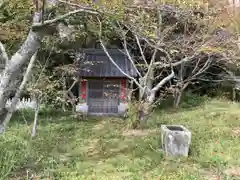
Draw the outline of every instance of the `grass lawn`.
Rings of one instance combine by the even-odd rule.
[[[120,179],[135,180],[142,179],[151,180],[199,180],[205,179],[208,180],[227,179],[235,180],[240,179],[240,104],[229,102],[222,100],[209,100],[196,107],[175,110],[158,110],[148,122],[146,130],[128,130],[125,121],[113,118],[93,119],[86,121],[80,121],[66,114],[56,113],[41,113],[37,137],[32,140],[30,136],[32,123],[30,120],[34,117],[27,114],[21,114],[14,118],[12,123],[6,134],[0,137],[0,179],[29,179],[33,174],[41,179],[48,179],[49,175],[52,179],[75,180],[88,179],[105,180],[110,179],[116,180]],[[192,144],[189,158],[175,158],[165,157],[160,149],[160,130],[159,128],[161,124],[181,124],[192,130]],[[24,122],[28,120],[28,125]]]

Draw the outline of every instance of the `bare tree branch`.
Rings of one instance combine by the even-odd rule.
[[[157,35],[157,45],[156,45],[157,47],[155,47],[153,55],[152,55],[150,63],[148,67],[148,70],[145,76],[145,84],[149,83],[148,84],[148,89],[150,85],[152,89],[153,80],[154,68],[155,70],[154,64],[156,59],[156,55],[159,48],[158,47],[158,45],[159,47],[162,41],[161,37],[162,21],[162,17],[159,9],[158,12],[158,18]],[[169,61],[170,67],[172,67],[171,64],[172,61],[171,58],[167,52],[166,51],[166,55],[169,56]]]
[[[127,44],[125,36],[124,39],[123,37],[124,41],[123,45],[129,60],[130,60],[132,64],[134,67],[134,68],[139,76],[142,77],[141,73],[139,72],[135,65],[134,61],[131,56],[127,47]]]
[[[93,10],[90,10],[83,8],[79,9],[76,10],[72,11],[71,11],[63,15],[57,17],[53,19],[44,21],[43,23],[34,23],[32,26],[33,29],[35,29],[46,26],[56,23],[70,16],[80,13],[84,12],[87,13],[94,14],[98,14],[98,12]]]
[[[112,58],[108,52],[108,51],[103,43],[101,39],[100,38],[100,43],[104,51],[108,57],[110,61],[114,64],[115,68],[116,66],[120,72],[128,78],[134,81],[138,86],[138,87],[142,89],[142,87],[135,78],[134,78],[130,76],[121,69]]]
[[[67,91],[68,92],[72,90],[72,89],[76,84],[77,83],[79,82],[79,79],[76,79],[72,84]]]
[[[43,0],[42,5],[42,17],[41,22],[43,23],[44,22],[45,8],[46,0]]]
[[[154,49],[154,52],[151,59],[150,63],[148,67],[148,70],[145,76],[144,77],[144,86],[146,84],[148,80],[152,81],[153,80],[151,76],[153,74],[154,70],[154,65],[153,67],[154,64],[157,52],[157,49]]]
[[[118,49],[118,50],[122,52],[124,54],[128,56],[128,58],[132,64],[134,68],[139,76],[140,77],[142,77],[141,73],[140,73],[135,64],[127,48],[125,50],[125,48],[123,49],[127,52],[122,51],[124,50]]]
[[[146,60],[145,56],[142,49],[139,39],[137,35],[135,35],[135,38],[137,42],[138,47],[140,51],[142,57],[146,66],[148,66],[148,64]]]
[[[175,74],[173,70],[171,73],[172,74],[170,74],[158,83],[151,91],[154,92],[158,91],[160,88],[173,78]]]
[[[102,31],[102,24],[100,20],[99,19],[98,17],[97,19],[99,23],[99,34],[100,44],[104,51],[108,57],[109,59],[120,72],[128,78],[134,81],[137,86],[141,89],[143,89],[143,88],[140,84],[136,79],[130,76],[126,73],[117,65],[108,52],[102,40],[101,41]]]
[[[8,55],[5,48],[4,49],[4,45],[0,42],[0,60],[2,58],[5,62],[6,65],[9,60]]]
[[[153,88],[152,89],[150,92],[150,95],[148,97],[148,103],[152,104],[152,102],[153,104],[155,99],[156,93],[163,85],[164,85],[173,78],[175,74],[173,70],[171,73],[172,74],[170,74],[162,80]]]
[[[97,13],[97,11],[90,7],[83,6],[79,4],[74,3],[62,0],[57,0],[58,2],[69,5],[70,6],[71,6],[83,9],[92,11],[96,11]]]
[[[183,63],[192,61],[193,56],[191,57],[186,57],[179,61],[175,62],[170,65],[171,64],[167,64],[160,62],[155,62],[154,64],[155,66],[159,66],[159,68],[166,68],[171,66],[172,65],[174,67],[181,65]]]
[[[36,97],[36,104],[34,116],[34,123],[32,128],[32,132],[31,136],[34,137],[36,136],[37,128],[38,116],[40,108],[41,102],[42,99],[40,97]]]
[[[206,62],[205,62],[204,66],[200,69],[199,70],[197,73],[192,76],[192,77],[196,77],[206,71],[210,66],[212,62],[212,60],[210,56]]]
[[[197,70],[197,69],[199,66],[199,64],[201,60],[201,58],[198,58],[198,60],[192,72],[193,75]]]
[[[222,82],[226,80],[222,79],[224,80],[214,80],[210,79],[212,80],[200,78],[194,78],[190,80],[196,80],[208,82]]]
[[[123,41],[122,45],[123,45],[125,52],[119,49],[123,54],[127,55],[128,58],[132,64],[134,68],[139,76],[139,77],[143,77],[142,76],[138,69],[137,68],[135,63],[131,55],[130,54],[127,46],[126,33],[124,33],[124,31],[121,26],[119,22],[117,21],[118,26],[118,30],[116,31],[119,31],[120,36],[122,37]],[[99,19],[98,18],[99,23],[101,23]]]

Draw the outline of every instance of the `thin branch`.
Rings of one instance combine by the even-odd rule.
[[[166,68],[171,66],[172,65],[174,67],[181,65],[183,63],[192,61],[192,57],[185,57],[185,58],[179,61],[175,62],[170,65],[171,64],[165,64],[164,62],[164,64],[161,62],[155,62],[154,65],[157,66],[161,66],[158,68]]]
[[[7,64],[9,60],[9,58],[5,48],[4,49],[4,45],[0,42],[0,58],[2,58],[5,62],[5,64]]]
[[[146,60],[145,56],[142,49],[139,39],[137,35],[135,35],[135,40],[136,38],[137,44],[138,46],[142,57],[145,63],[145,65],[149,66],[148,65],[148,64]]]
[[[199,71],[195,73],[197,74],[191,75],[193,76],[188,78],[184,81],[187,82],[185,81],[190,81],[194,79],[196,79],[196,77],[203,73],[208,69],[209,69],[209,68],[211,64],[212,60],[209,58],[205,64],[204,64],[202,68],[198,70]]]
[[[207,70],[210,66],[212,62],[211,58],[209,57],[207,61],[201,69],[194,75],[191,77],[195,77],[201,74]]]
[[[147,73],[146,73],[144,81],[144,85],[148,83],[151,87],[152,88],[153,79],[154,69],[154,64],[155,62],[158,49],[158,45],[159,47],[162,41],[161,38],[161,33],[162,17],[159,9],[158,11],[158,20],[157,37],[157,47],[155,47],[153,54],[151,58],[150,64],[149,64]],[[170,63],[171,65],[171,61],[169,58]],[[149,89],[149,86],[148,87]]]
[[[128,58],[132,64],[134,69],[135,69],[137,73],[139,76],[139,77],[143,77],[142,76],[138,69],[137,69],[135,64],[127,48],[126,49],[124,48],[126,52],[122,51],[124,50],[118,49],[118,50],[122,52],[124,54],[128,56]]]
[[[38,97],[36,97],[36,104],[34,118],[34,122],[32,130],[32,132],[31,136],[34,137],[36,136],[37,127],[38,117],[39,112],[40,108],[41,102],[42,99]]]
[[[200,78],[194,78],[190,80],[196,80],[208,82],[224,82],[226,80],[212,80]]]
[[[43,23],[37,23],[33,24],[32,28],[34,28],[34,29],[50,25],[58,22],[70,16],[80,13],[84,12],[87,13],[94,14],[98,14],[98,12],[93,10],[90,10],[83,8],[79,9],[76,10],[72,11],[71,11],[63,15],[57,17],[53,19],[44,21]]]
[[[54,47],[55,43],[54,42],[52,49],[51,47],[51,51],[49,53],[48,57],[45,62],[42,69],[41,70],[41,71],[35,84],[35,88],[36,87],[42,76],[43,72],[46,68],[48,62],[49,62],[51,54],[52,54]]]
[[[158,41],[156,47],[154,44],[154,52],[151,59],[150,64],[148,68],[148,70],[145,77],[145,83],[146,85],[147,81],[149,78],[148,76],[152,73],[150,72],[153,72],[153,67],[154,69],[153,65],[154,67],[157,51],[159,50],[165,53],[168,59],[169,63],[169,68],[170,66],[172,70],[172,59],[168,52],[163,49],[159,47],[161,43],[162,42],[160,37],[161,35],[160,28],[161,30],[161,23],[160,25],[161,21],[160,23],[161,19],[161,15],[159,15],[159,20],[157,36]],[[146,39],[145,41],[149,44],[149,43]],[[149,77],[151,78],[153,77]]]
[[[148,76],[152,73],[150,72],[153,72],[153,68],[155,67],[153,67],[155,60],[157,51],[156,47],[155,49],[152,56],[150,63],[148,67],[148,70],[144,78],[144,86],[146,84],[150,77],[151,79],[152,81],[152,79],[153,78]]]
[[[96,11],[97,13],[97,11],[90,7],[83,6],[79,4],[74,3],[62,0],[57,0],[58,2],[69,5],[69,6],[73,6],[79,8],[92,11]]]
[[[130,54],[128,49],[127,46],[126,36],[123,29],[122,28],[119,22],[117,20],[118,27],[119,33],[122,39],[123,39],[123,44],[122,42],[125,52],[123,52],[123,51],[119,49],[122,53],[128,56],[128,58],[132,64],[134,68],[139,76],[139,77],[143,77],[142,76],[138,69],[137,68],[135,63],[131,55]],[[99,22],[101,21],[99,20],[98,20]]]
[[[169,53],[164,49],[158,46],[160,46],[160,40],[157,44],[157,46],[153,44],[148,40],[146,38],[142,38],[147,42],[147,44],[156,49],[166,54],[166,55],[168,59],[171,63],[169,63],[169,66],[172,66],[173,62],[172,64],[172,59]],[[156,64],[158,63],[153,63]]]
[[[72,6],[76,7],[80,7],[81,5],[74,3],[62,0],[57,0],[58,2]]]
[[[180,80],[182,81],[184,77],[184,75],[185,73],[184,73],[185,71],[184,71],[185,63],[182,63],[180,68]],[[183,73],[184,73],[184,74]]]
[[[223,67],[219,65],[215,64],[213,65],[221,69],[226,73],[232,78],[235,78],[236,77],[234,73],[231,71],[230,71],[224,67]]]
[[[199,66],[199,64],[202,59],[199,57],[197,62],[192,72],[192,74],[194,74]]]
[[[78,81],[79,83],[79,79],[76,79],[72,84],[68,90],[67,91],[67,92],[71,91],[74,86],[75,86]]]
[[[41,22],[44,23],[45,7],[46,1],[47,0],[43,0],[42,5],[42,17]]]
[[[144,41],[146,41],[147,44],[153,48],[156,48],[160,51],[166,54],[166,55],[168,59],[171,63],[167,64],[160,62],[154,62],[155,67],[156,66],[161,66],[158,68],[165,68],[173,66],[172,67],[178,66],[185,62],[188,62],[193,60],[193,58],[197,56],[198,52],[196,49],[195,52],[192,56],[188,57],[186,57],[180,61],[176,62],[173,62],[173,61],[169,53],[164,49],[160,47],[160,43],[157,47],[154,42],[149,42],[151,41],[146,38],[147,37],[141,36]],[[204,43],[200,45],[199,49],[208,43],[205,42]],[[129,28],[128,26],[128,30],[130,30],[130,31],[135,33],[136,34],[138,33],[134,31],[133,32],[132,28]]]
[[[99,19],[98,17],[97,19],[99,23],[99,34],[100,44],[104,51],[108,57],[109,59],[120,72],[128,78],[134,81],[137,86],[141,89],[143,89],[143,87],[139,84],[137,80],[131,76],[130,76],[121,69],[112,58],[108,52],[108,51],[105,46],[102,40],[101,41],[102,31],[102,24],[100,20]]]
[[[136,79],[130,76],[121,69],[112,58],[108,52],[108,51],[103,43],[101,39],[100,38],[100,43],[104,51],[105,52],[109,59],[120,72],[128,78],[134,81],[139,87],[140,88],[142,88],[142,86],[138,83]]]
[[[155,77],[156,80],[160,78],[162,75],[164,71],[161,71],[159,75]]]
[[[124,36],[123,40],[124,38],[124,44],[123,42],[124,48],[125,50],[128,57],[128,58],[131,62],[134,67],[134,68],[139,76],[142,77],[141,73],[140,73],[136,67],[134,62],[128,50],[126,40]]]

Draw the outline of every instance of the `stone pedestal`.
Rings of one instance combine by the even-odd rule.
[[[189,149],[191,142],[191,133],[188,129],[183,126],[179,125],[162,125],[161,128],[161,134],[162,148],[164,152],[165,150],[166,155],[173,156],[188,156]]]

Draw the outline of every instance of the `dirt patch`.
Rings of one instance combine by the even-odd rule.
[[[226,176],[231,176],[240,177],[240,167],[231,167],[233,168],[226,169],[224,172],[224,174],[228,175]]]
[[[195,166],[195,170],[198,171],[203,178],[205,180],[223,180],[221,179],[220,179],[219,174],[218,176],[216,170],[210,169],[201,169],[201,168],[197,166],[196,168]],[[192,165],[188,167],[191,169],[192,167]]]
[[[235,137],[240,137],[240,129],[239,128],[237,129],[238,128],[232,130],[232,135]]]
[[[216,173],[210,172],[206,172],[204,175],[204,179],[207,180],[221,180],[219,175],[214,174]]]
[[[98,139],[94,139],[90,141],[89,142],[89,146],[87,148],[87,153],[89,156],[93,156],[99,153],[99,140]]]
[[[134,130],[129,130],[123,131],[122,135],[125,136],[146,136],[158,133],[158,130],[156,129],[143,130],[139,130],[135,129],[137,130],[132,129]]]
[[[105,128],[106,122],[107,121],[101,121],[101,122],[95,125],[94,124],[93,130],[101,130]]]

